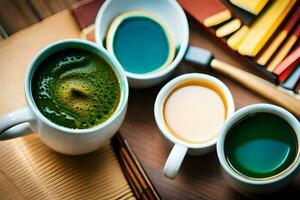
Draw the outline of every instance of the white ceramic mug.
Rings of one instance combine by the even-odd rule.
[[[35,57],[27,70],[25,78],[25,94],[28,106],[27,108],[21,109],[7,114],[0,118],[0,140],[10,139],[34,132],[38,133],[42,141],[47,145],[56,151],[66,154],[74,155],[88,153],[97,149],[106,143],[118,130],[124,118],[126,113],[129,89],[126,76],[122,68],[116,60],[108,54],[106,50],[90,42],[77,39],[70,39],[66,40],[62,40],[51,44],[40,51]],[[97,55],[106,61],[114,71],[119,81],[121,90],[120,102],[115,112],[104,122],[94,127],[86,129],[74,129],[63,127],[52,122],[41,113],[37,107],[32,96],[31,86],[33,75],[37,67],[43,67],[39,64],[52,54],[58,51],[70,48],[82,49]]]
[[[224,95],[226,99],[227,107],[227,119],[233,114],[234,110],[234,103],[233,98],[229,90],[226,85],[216,78],[205,74],[195,73],[180,75],[169,82],[162,88],[157,96],[155,103],[154,109],[155,119],[158,127],[163,136],[167,139],[174,144],[173,148],[166,162],[164,169],[164,175],[170,178],[174,179],[176,176],[186,154],[187,153],[191,155],[200,155],[211,152],[215,149],[215,145],[217,140],[217,137],[211,140],[206,143],[197,144],[193,143],[189,143],[181,140],[173,135],[169,130],[165,122],[163,113],[164,107],[165,102],[173,90],[179,85],[188,80],[198,80],[208,82],[219,88]]]
[[[225,178],[231,186],[239,192],[246,194],[265,193],[272,192],[280,189],[289,183],[294,176],[296,175],[297,169],[300,163],[299,155],[300,137],[300,124],[296,118],[290,113],[284,109],[280,107],[274,105],[268,104],[254,104],[243,108],[234,113],[227,121],[220,132],[219,138],[217,142],[217,150],[218,158],[223,169],[223,173]],[[231,127],[239,120],[244,117],[250,114],[256,113],[261,112],[271,113],[279,116],[288,122],[295,132],[297,136],[298,152],[294,163],[283,173],[278,175],[273,178],[269,179],[258,180],[247,178],[237,173],[229,164],[226,159],[224,151],[224,145],[226,136]]]
[[[103,47],[109,26],[114,19],[119,15],[126,12],[134,10],[143,10],[153,14],[159,18],[167,28],[171,35],[178,50],[175,57],[169,66],[167,66],[153,72],[144,74],[138,74],[127,72],[126,73],[128,80],[130,86],[136,88],[146,88],[161,83],[171,76],[173,72],[183,58],[184,59],[199,64],[208,65],[210,60],[212,59],[212,54],[206,50],[195,47],[188,47],[189,37],[189,28],[186,16],[180,5],[174,0],[106,0],[100,9],[96,18],[95,27],[95,34],[96,42],[98,45]]]

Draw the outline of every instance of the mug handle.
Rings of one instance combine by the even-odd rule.
[[[30,122],[34,121],[34,117],[32,113],[28,107],[25,108],[17,110],[9,113],[0,118],[0,141],[2,140],[6,140],[18,137],[32,133],[33,133],[32,129],[30,128],[29,123]]]
[[[188,148],[186,146],[178,145],[180,144],[175,144],[172,149],[165,164],[163,172],[165,176],[169,177],[167,178],[175,179],[180,167],[187,152]]]

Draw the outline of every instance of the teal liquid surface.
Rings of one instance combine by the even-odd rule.
[[[169,42],[168,37],[163,28],[160,24],[153,20],[147,17],[139,16],[125,18],[118,27],[115,33],[113,40],[113,50],[116,57],[121,64],[124,69],[128,72],[140,74],[147,73],[154,71],[161,67],[167,60],[169,55]]]
[[[267,113],[255,113],[247,116],[238,121],[229,131],[225,140],[225,153],[227,161],[233,169],[239,173],[250,178],[267,178],[278,174],[288,168],[294,161],[297,155],[298,147],[296,134],[287,122],[279,116]]]

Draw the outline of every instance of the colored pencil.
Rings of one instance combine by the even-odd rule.
[[[258,58],[257,61],[260,65],[264,65],[268,62],[271,57],[282,43],[288,35],[297,22],[300,18],[300,7],[298,7],[291,17],[287,22],[284,27],[282,31],[281,30],[277,36],[276,36],[272,42],[266,49]]]
[[[286,80],[282,85],[283,87],[287,89],[292,90],[294,89],[297,83],[300,79],[300,65],[299,63],[293,72]]]
[[[241,27],[241,21],[238,19],[234,19],[232,20],[219,28],[216,31],[216,36],[219,37],[224,37],[231,34],[236,31]]]
[[[287,55],[290,51],[297,41],[299,37],[300,33],[300,25],[299,23],[292,35],[291,34],[286,42],[280,49],[277,53],[274,58],[267,67],[267,70],[273,72],[280,63]]]
[[[292,65],[291,65],[278,76],[278,81],[281,83],[285,82],[287,78],[288,78],[290,74],[292,74],[294,70],[297,66],[297,63],[296,63]]]
[[[268,9],[259,16],[257,20],[250,26],[249,31],[247,35],[239,47],[238,52],[243,55],[255,57],[259,51],[260,51],[276,30],[296,2],[296,0],[280,0],[278,1],[274,1]]]
[[[249,30],[249,27],[245,25],[236,32],[232,35],[231,35],[227,41],[227,45],[234,50],[237,50],[239,46],[247,34]]]
[[[282,61],[273,72],[278,75],[279,75],[284,71],[290,66],[292,66],[292,65],[300,62],[300,45],[299,45],[294,49],[296,50],[294,50]]]

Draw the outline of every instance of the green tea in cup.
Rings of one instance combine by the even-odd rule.
[[[238,120],[229,130],[225,138],[224,147],[225,157],[230,166],[237,173],[248,179],[261,180],[270,179],[282,174],[296,162],[298,153],[298,148],[297,136],[294,130],[286,120],[279,116],[271,113],[263,112],[256,112],[258,113],[249,114]]]
[[[91,128],[104,122],[113,114],[118,106],[120,99],[120,85],[117,77],[115,73],[108,63],[101,57],[88,51],[74,48],[70,48],[56,52],[45,59],[40,65],[34,73],[32,81],[32,94],[36,105],[42,114],[51,121],[59,125],[70,128],[79,129]]]
[[[151,13],[141,10],[134,10],[121,14],[113,20],[107,32],[105,43],[106,48],[111,54],[115,56],[125,70],[127,72],[137,74],[144,74],[154,72],[167,66],[172,62],[175,56],[175,45],[172,37],[166,26],[164,24],[159,18]]]

